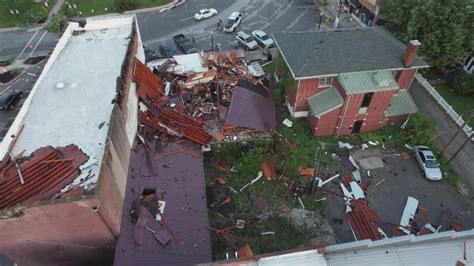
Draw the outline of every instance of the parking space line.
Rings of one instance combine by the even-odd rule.
[[[31,57],[36,49],[37,49],[38,46],[47,33],[47,32],[46,30],[39,40],[29,55],[29,57]]]
[[[18,60],[22,55],[24,52],[28,47],[32,41],[38,33],[40,31],[36,31],[35,33],[28,42],[20,53],[16,59]]]
[[[194,18],[192,15],[191,17],[185,18],[180,20],[180,22],[183,22]]]

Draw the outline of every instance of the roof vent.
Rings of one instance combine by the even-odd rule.
[[[56,84],[56,88],[58,89],[62,89],[65,88],[65,83],[61,82],[60,82]]]
[[[372,74],[373,79],[375,84],[379,87],[388,87],[390,84],[389,80],[387,80],[384,76],[382,72],[376,72]]]

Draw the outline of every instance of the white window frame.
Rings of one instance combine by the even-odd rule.
[[[321,77],[319,80],[318,88],[319,87],[328,87],[332,86],[334,79],[334,77]]]

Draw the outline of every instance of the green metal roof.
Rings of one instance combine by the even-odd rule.
[[[338,78],[339,82],[341,83],[345,90],[348,95],[355,94],[384,91],[391,90],[396,90],[399,88],[398,84],[393,77],[391,71],[373,71],[371,72],[366,72],[350,73],[340,74]]]
[[[385,114],[385,117],[389,117],[408,114],[412,114],[418,112],[418,109],[414,101],[411,96],[407,90],[402,90],[397,94],[393,94],[391,102]]]
[[[336,88],[332,87],[327,89],[312,96],[307,99],[310,113],[315,117],[319,117],[325,114],[342,106],[343,104],[343,99],[339,93]]]

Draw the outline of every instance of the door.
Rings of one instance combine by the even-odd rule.
[[[363,124],[363,120],[359,120],[355,122],[352,129],[352,133],[350,134],[355,134],[359,133],[361,128]]]

